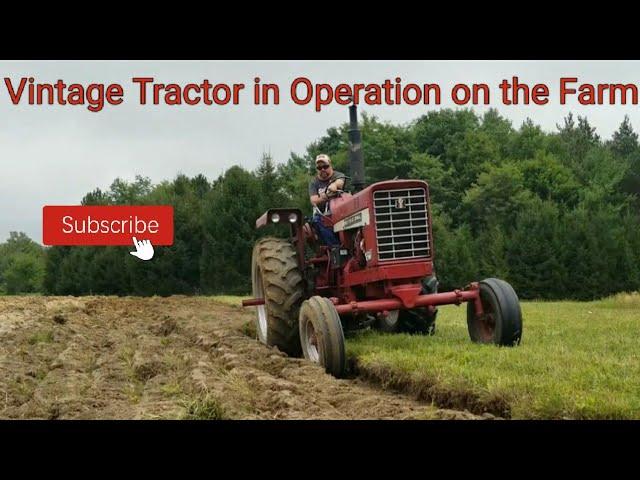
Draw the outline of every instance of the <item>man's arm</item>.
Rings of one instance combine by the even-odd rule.
[[[334,193],[338,190],[342,190],[344,186],[345,180],[344,182],[344,177],[340,177],[332,183],[327,187],[328,190]]]
[[[320,203],[326,202],[329,198],[329,197],[326,193],[322,193],[322,194],[315,195],[311,195],[310,197],[310,201],[312,205],[316,206]]]
[[[326,201],[325,195],[322,195],[318,194],[318,190],[314,180],[312,180],[309,184],[309,189],[310,201],[312,205],[317,206],[319,202],[320,203]]]
[[[326,191],[320,194],[314,194],[315,189],[314,182],[311,182],[309,186],[310,202],[312,205],[316,206],[320,203],[323,203],[329,200],[336,192],[344,187],[345,180],[344,176],[337,178],[333,183],[328,185]]]
[[[326,192],[318,195],[311,195],[310,200],[313,205],[317,205],[318,203],[327,201],[334,196],[337,191],[343,189],[345,181],[344,177],[340,177],[333,182],[327,186]]]

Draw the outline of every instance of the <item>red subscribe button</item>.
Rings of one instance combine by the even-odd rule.
[[[168,246],[174,243],[173,206],[43,206],[43,244],[48,245],[70,246],[87,245],[99,246],[116,245],[131,245],[134,236],[141,240],[150,240],[152,245]]]

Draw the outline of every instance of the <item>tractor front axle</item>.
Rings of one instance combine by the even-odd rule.
[[[458,305],[464,302],[474,302],[475,312],[478,316],[483,315],[483,308],[480,300],[478,283],[474,283],[470,284],[468,289],[462,290],[457,289],[453,291],[439,293],[419,295],[412,298],[401,296],[397,298],[391,298],[375,300],[369,300],[340,304],[338,298],[332,296],[330,299],[334,304],[339,315],[347,314],[368,313],[434,306],[443,305],[454,304]],[[265,305],[265,300],[262,298],[254,298],[242,301],[242,307]],[[401,294],[399,289],[398,293]]]
[[[476,315],[483,315],[483,309],[479,294],[479,288],[477,283],[472,283],[467,290],[461,290],[457,289],[453,291],[439,293],[419,295],[412,299],[411,303],[404,302],[398,298],[393,298],[353,302],[345,304],[337,304],[336,309],[339,315],[348,314],[380,312],[432,306],[454,304],[458,305],[464,302],[474,302]]]

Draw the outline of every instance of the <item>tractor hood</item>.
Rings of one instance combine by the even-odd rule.
[[[428,186],[427,182],[420,180],[389,180],[375,183],[352,195],[344,195],[332,201],[331,204],[332,220],[334,224],[362,210],[373,208],[373,200],[374,192],[379,191],[398,190],[414,188],[424,188],[428,193]],[[369,211],[367,215],[373,215]]]

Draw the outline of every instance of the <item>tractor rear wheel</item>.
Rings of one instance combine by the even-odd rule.
[[[304,301],[300,309],[299,322],[300,340],[304,357],[323,366],[327,373],[339,378],[344,375],[346,368],[346,361],[343,329],[340,318],[334,305],[329,299],[318,296],[314,296]]]
[[[434,335],[436,331],[436,325],[437,309],[431,311],[427,308],[417,308],[410,310],[405,310],[400,312],[399,325],[398,331],[413,334]]]
[[[376,328],[383,332],[388,333],[393,333],[398,332],[400,320],[399,322],[400,310],[394,310],[388,312],[387,316],[379,315],[376,320]]]
[[[400,311],[399,319],[397,327],[397,331],[411,334],[434,335],[436,331],[436,320],[438,311],[437,308],[420,307],[409,310]],[[423,282],[423,287],[420,294],[422,295],[434,293],[438,292],[438,283],[436,277],[433,276]]]
[[[282,351],[292,356],[299,356],[301,350],[298,331],[298,315],[300,304],[303,298],[303,279],[298,265],[296,252],[292,244],[284,239],[267,237],[259,240],[255,245],[252,257],[252,285],[254,298],[264,298],[266,304],[256,307],[256,327],[258,340],[269,346],[276,346]]]
[[[379,316],[376,321],[376,328],[381,331],[387,333],[403,333],[429,335],[434,335],[436,330],[436,325],[437,309],[431,311],[427,308],[416,308],[409,310],[398,310],[390,311],[387,317]]]
[[[467,302],[467,321],[469,334],[472,341],[478,343],[492,343],[505,346],[514,346],[520,343],[522,332],[522,316],[518,296],[509,283],[495,278],[489,278],[479,282],[480,296],[484,313],[480,318],[476,315],[474,302]]]

